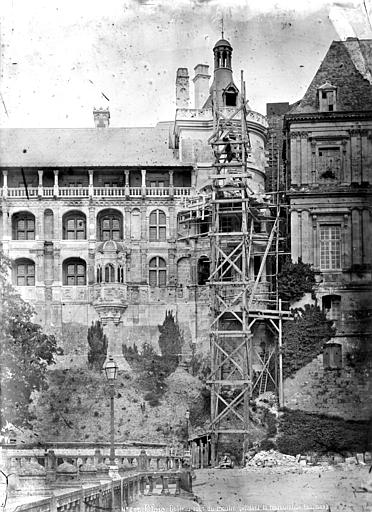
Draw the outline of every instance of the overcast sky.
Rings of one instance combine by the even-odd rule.
[[[16,127],[93,127],[92,107],[110,107],[112,126],[151,126],[161,120],[173,120],[175,108],[175,76],[178,67],[188,67],[192,79],[197,63],[209,64],[213,73],[213,45],[220,38],[221,16],[224,18],[225,36],[233,46],[233,66],[236,85],[240,86],[240,69],[244,70],[248,98],[252,109],[264,113],[267,102],[287,101],[293,102],[301,98],[320,64],[332,40],[355,36],[372,39],[370,18],[371,0],[332,1],[312,0],[105,0],[2,0],[1,39],[0,125]]]

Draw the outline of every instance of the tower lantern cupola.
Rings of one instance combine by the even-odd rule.
[[[231,71],[232,69],[232,53],[233,49],[231,45],[228,41],[224,39],[220,39],[215,45],[213,50],[214,54],[214,68],[215,72],[221,68],[227,69]]]
[[[239,91],[233,81],[232,66],[232,53],[233,49],[230,43],[223,37],[215,45],[213,49],[214,55],[214,80],[210,93],[215,95],[215,105],[217,108],[234,107],[238,104]]]

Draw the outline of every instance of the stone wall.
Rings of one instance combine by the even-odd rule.
[[[343,359],[343,365],[341,369],[324,369],[323,364],[323,355],[320,355],[302,369],[298,371],[294,378],[285,379],[284,386],[285,406],[291,409],[301,410],[307,412],[337,416],[347,420],[368,420],[372,418],[372,353],[368,353],[364,361],[360,361],[352,365],[348,364],[348,355],[353,352],[345,352]]]

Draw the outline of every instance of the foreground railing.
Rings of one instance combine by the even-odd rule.
[[[156,468],[152,467],[151,459],[143,449],[136,457],[128,458],[117,457],[117,467],[110,466],[107,458],[97,449],[93,457],[83,457],[73,460],[65,457],[60,461],[53,450],[49,450],[41,464],[37,457],[25,458],[11,458],[6,466],[1,468],[4,474],[9,475],[8,493],[6,510],[21,512],[25,511],[46,512],[63,512],[64,510],[89,511],[90,507],[102,507],[123,509],[144,495],[192,495],[192,485],[191,474],[188,468],[183,468],[182,459],[175,457],[156,456]],[[34,496],[25,504],[25,496]]]

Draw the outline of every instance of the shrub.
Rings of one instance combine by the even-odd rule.
[[[182,335],[179,327],[173,315],[173,311],[167,311],[163,324],[158,326],[160,333],[159,339],[158,341],[161,353],[169,369],[169,373],[172,373],[178,366],[182,349],[183,341]]]
[[[97,321],[89,327],[87,336],[89,348],[88,353],[88,362],[89,368],[101,371],[102,368],[107,356],[107,351],[108,341],[106,336],[103,331],[100,321]]]
[[[305,293],[313,292],[315,281],[315,276],[314,272],[309,264],[305,264],[299,259],[298,263],[294,263],[289,259],[287,259],[284,264],[281,271],[278,275],[278,290],[280,298],[284,301],[291,303],[302,298]]]

